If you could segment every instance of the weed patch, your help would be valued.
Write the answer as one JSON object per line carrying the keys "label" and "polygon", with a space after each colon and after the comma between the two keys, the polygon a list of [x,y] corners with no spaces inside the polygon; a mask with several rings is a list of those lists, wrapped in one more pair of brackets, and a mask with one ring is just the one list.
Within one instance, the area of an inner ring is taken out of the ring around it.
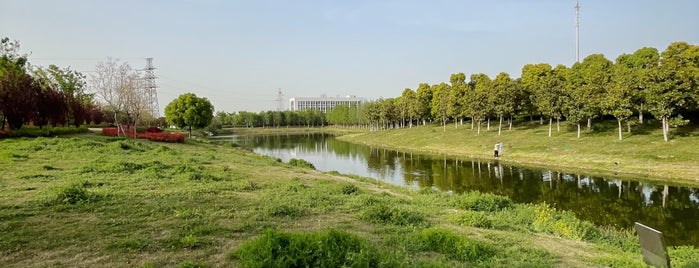
{"label": "weed patch", "polygon": [[391,224],[399,226],[430,226],[424,215],[418,212],[394,206],[390,206],[385,204],[377,204],[368,207],[362,210],[359,215],[360,219],[364,220],[371,223],[387,224]]}
{"label": "weed patch", "polygon": [[311,169],[315,169],[314,165],[306,160],[293,158],[289,160],[288,164],[292,166],[306,168]]}
{"label": "weed patch", "polygon": [[537,205],[535,209],[535,218],[533,224],[533,228],[537,231],[544,232],[566,238],[580,241],[584,240],[588,240],[597,236],[597,231],[594,225],[589,222],[577,219],[573,213],[568,211],[559,211],[545,203]]}
{"label": "weed patch", "polygon": [[448,230],[431,228],[411,235],[408,239],[408,250],[413,253],[424,251],[432,251],[444,255],[447,259],[473,263],[482,262],[490,258],[495,255],[496,251],[491,245],[481,242],[467,239],[461,236],[459,236]]}
{"label": "weed patch", "polygon": [[272,230],[266,230],[262,236],[244,243],[230,256],[239,261],[242,267],[376,267],[379,263],[379,257],[375,250],[364,240],[353,234],[333,229],[317,233],[285,233]]}
{"label": "weed patch", "polygon": [[101,199],[103,197],[95,193],[90,192],[81,184],[74,184],[65,188],[60,188],[54,193],[52,197],[45,202],[45,204],[50,206],[57,205],[73,205],[81,203],[88,203],[95,202]]}
{"label": "weed patch", "polygon": [[474,211],[478,211],[493,212],[502,210],[513,206],[512,200],[507,197],[503,196],[496,195],[488,193],[481,193],[477,191],[475,191],[453,196],[453,205],[458,208],[462,209],[466,209]]}

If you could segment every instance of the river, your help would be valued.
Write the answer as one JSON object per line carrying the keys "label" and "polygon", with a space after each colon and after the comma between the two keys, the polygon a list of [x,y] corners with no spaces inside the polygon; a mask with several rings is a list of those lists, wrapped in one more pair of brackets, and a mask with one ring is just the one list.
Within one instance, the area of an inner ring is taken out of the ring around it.
{"label": "river", "polygon": [[306,134],[302,135],[279,135],[233,136],[234,141],[246,147],[252,148],[256,153],[287,161],[292,158],[304,159],[322,171],[337,171],[344,174],[354,174],[416,189],[430,187],[441,191],[457,193],[474,190],[507,196],[517,203],[547,203],[557,208],[572,211],[580,218],[596,224],[630,229],[636,221],[664,232],[667,245],[692,245],[699,248],[699,188],[645,181],[612,176],[602,177],[556,170],[552,170],[511,165],[494,160],[474,159],[407,153],[348,143],[323,134]]}

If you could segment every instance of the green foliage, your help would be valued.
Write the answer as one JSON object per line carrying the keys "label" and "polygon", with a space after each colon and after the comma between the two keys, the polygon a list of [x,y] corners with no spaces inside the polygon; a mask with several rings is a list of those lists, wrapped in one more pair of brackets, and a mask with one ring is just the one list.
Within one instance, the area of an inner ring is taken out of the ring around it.
{"label": "green foliage", "polygon": [[493,246],[486,243],[467,239],[461,236],[456,235],[451,231],[444,229],[430,228],[413,234],[408,238],[409,244],[408,248],[410,252],[430,251],[441,254],[450,260],[455,260],[470,263],[477,263],[485,261],[494,256],[496,252]]}
{"label": "green foliage", "polygon": [[293,158],[289,160],[288,164],[292,166],[306,168],[311,169],[315,169],[314,165],[311,163],[303,159],[299,159]]}
{"label": "green foliage", "polygon": [[315,233],[297,233],[291,232],[287,233],[270,230],[265,231],[262,236],[243,243],[230,257],[239,260],[241,267],[376,267],[379,262],[379,257],[375,250],[364,240],[353,234],[343,231],[330,229],[326,231]]}
{"label": "green foliage", "polygon": [[187,93],[181,95],[166,106],[165,110],[166,120],[169,124],[182,128],[189,127],[190,133],[192,128],[202,128],[210,125],[213,118],[214,107],[207,98],[200,98],[192,93]]}

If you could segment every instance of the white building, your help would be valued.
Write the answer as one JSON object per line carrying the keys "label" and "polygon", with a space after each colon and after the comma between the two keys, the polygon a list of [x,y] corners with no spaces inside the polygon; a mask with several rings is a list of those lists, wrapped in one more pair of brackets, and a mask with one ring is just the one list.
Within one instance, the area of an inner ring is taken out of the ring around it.
{"label": "white building", "polygon": [[328,112],[334,107],[338,105],[345,105],[356,106],[365,101],[365,99],[354,96],[336,97],[328,97],[324,95],[320,97],[297,97],[291,98],[289,102],[289,106],[291,111],[315,110],[319,110],[323,112]]}

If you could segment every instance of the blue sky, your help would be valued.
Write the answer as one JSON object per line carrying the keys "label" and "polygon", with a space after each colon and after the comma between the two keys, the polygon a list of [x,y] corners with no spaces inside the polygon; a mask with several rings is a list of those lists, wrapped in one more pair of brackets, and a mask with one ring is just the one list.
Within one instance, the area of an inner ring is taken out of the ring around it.
{"label": "blue sky", "polygon": [[[399,96],[405,87],[415,89],[420,82],[435,83],[448,81],[451,73],[485,73],[492,77],[502,71],[519,78],[523,64],[544,62],[569,66],[575,61],[574,0],[422,1],[323,1],[319,0],[277,1],[270,0],[246,1],[191,0],[185,1],[92,1],[68,0],[64,1],[0,0],[0,35],[21,41],[23,52],[31,53],[30,60],[34,65],[69,66],[90,76],[97,62],[112,57],[126,61],[135,68],[143,68],[146,57],[153,57],[156,70],[160,109],[181,94],[191,92],[211,100],[218,112],[276,110],[276,92],[281,88],[286,101],[293,96],[354,95],[373,99]],[[699,0],[617,0],[581,0],[580,57],[600,52],[613,61],[620,53],[629,53],[646,46],[663,50],[673,41],[699,42]]]}

